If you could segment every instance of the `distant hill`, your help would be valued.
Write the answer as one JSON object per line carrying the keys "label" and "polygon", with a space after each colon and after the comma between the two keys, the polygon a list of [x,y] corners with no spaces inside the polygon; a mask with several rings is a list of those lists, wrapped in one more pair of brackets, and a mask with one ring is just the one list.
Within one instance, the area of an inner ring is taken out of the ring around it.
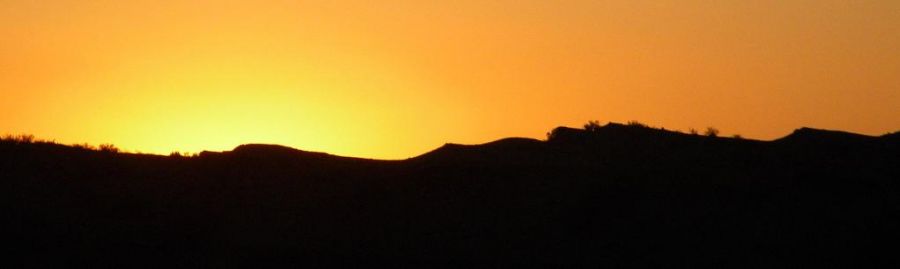
{"label": "distant hill", "polygon": [[836,131],[802,128],[778,140],[766,141],[694,135],[635,125],[608,124],[590,131],[563,127],[553,129],[547,141],[512,137],[481,145],[448,144],[426,154],[398,162],[343,157],[273,145],[243,145],[226,152],[204,152],[194,157],[146,155],[93,150],[55,144],[0,140],[0,227],[7,267],[213,267],[306,266],[499,267],[528,266],[551,267],[741,267],[824,266],[869,264],[884,267],[900,264],[893,247],[900,239],[900,136],[896,133],[875,137]]}

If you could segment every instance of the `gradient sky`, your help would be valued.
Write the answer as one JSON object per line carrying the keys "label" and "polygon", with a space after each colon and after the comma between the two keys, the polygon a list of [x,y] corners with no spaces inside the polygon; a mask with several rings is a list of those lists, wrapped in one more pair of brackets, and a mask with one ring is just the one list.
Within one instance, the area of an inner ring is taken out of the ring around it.
{"label": "gradient sky", "polygon": [[635,120],[672,129],[716,127],[724,134],[772,140],[802,126],[850,131],[877,135],[900,129],[900,1],[771,0],[541,1],[260,1],[98,1],[82,0],[34,1],[0,0],[0,133],[27,133],[64,143],[112,143],[126,150],[167,154],[172,151],[226,150],[243,143],[272,143],[342,155],[381,158],[404,158],[420,154],[446,143],[480,143],[511,136],[543,138],[546,132],[559,125],[578,126],[590,119],[621,122]]}

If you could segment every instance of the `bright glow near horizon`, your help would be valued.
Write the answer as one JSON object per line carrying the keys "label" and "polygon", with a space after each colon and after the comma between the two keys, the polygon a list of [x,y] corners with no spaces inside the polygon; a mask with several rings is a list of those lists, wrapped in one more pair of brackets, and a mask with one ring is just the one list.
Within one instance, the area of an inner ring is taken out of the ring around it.
{"label": "bright glow near horizon", "polygon": [[671,129],[718,127],[725,135],[739,133],[746,137],[772,139],[801,126],[835,129],[878,135],[900,128],[900,1],[789,0],[785,1],[458,1],[447,3],[424,1],[11,1],[0,5],[0,133],[27,133],[65,143],[112,143],[127,150],[167,154],[172,151],[227,150],[244,143],[271,143],[342,155],[382,158],[404,158],[420,154],[446,143],[481,143],[509,136],[541,137],[556,125],[577,126],[590,119],[624,122],[632,119]]}

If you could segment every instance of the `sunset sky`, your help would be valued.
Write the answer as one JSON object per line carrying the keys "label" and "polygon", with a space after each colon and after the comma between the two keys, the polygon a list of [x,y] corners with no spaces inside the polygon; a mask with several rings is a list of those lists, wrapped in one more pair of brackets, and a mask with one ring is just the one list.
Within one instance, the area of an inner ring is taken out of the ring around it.
{"label": "sunset sky", "polygon": [[758,139],[775,139],[803,126],[879,135],[900,129],[900,1],[772,0],[543,1],[523,0],[497,1],[219,1],[182,1],[0,0],[0,134],[26,133],[63,143],[112,143],[126,150],[166,154],[173,151],[227,150],[244,143],[270,143],[349,156],[395,159],[418,155],[446,143],[482,143],[510,136],[543,138],[546,132],[559,125],[578,126],[589,120],[624,122],[634,120],[671,129],[717,127],[725,135],[737,134]]}

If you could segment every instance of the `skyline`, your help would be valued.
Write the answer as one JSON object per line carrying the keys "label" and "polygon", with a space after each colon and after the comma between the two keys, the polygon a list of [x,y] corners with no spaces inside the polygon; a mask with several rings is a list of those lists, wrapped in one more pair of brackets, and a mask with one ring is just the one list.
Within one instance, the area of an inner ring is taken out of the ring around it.
{"label": "skyline", "polygon": [[392,159],[416,156],[447,143],[478,144],[506,137],[541,137],[555,126],[579,126],[589,120],[621,122],[636,120],[655,126],[683,130],[717,127],[725,137],[734,134],[757,139],[775,139],[803,126],[879,135],[900,129],[900,53],[900,1],[722,1],[708,4],[701,1],[574,1],[553,4],[542,1],[462,1],[454,3],[424,3],[417,1],[319,3],[315,1],[166,1],[151,3],[107,1],[6,1],[0,12],[0,114],[0,133],[26,133],[64,143],[114,144],[126,150],[163,154],[175,151],[229,150],[243,143],[268,143],[347,156]]}

